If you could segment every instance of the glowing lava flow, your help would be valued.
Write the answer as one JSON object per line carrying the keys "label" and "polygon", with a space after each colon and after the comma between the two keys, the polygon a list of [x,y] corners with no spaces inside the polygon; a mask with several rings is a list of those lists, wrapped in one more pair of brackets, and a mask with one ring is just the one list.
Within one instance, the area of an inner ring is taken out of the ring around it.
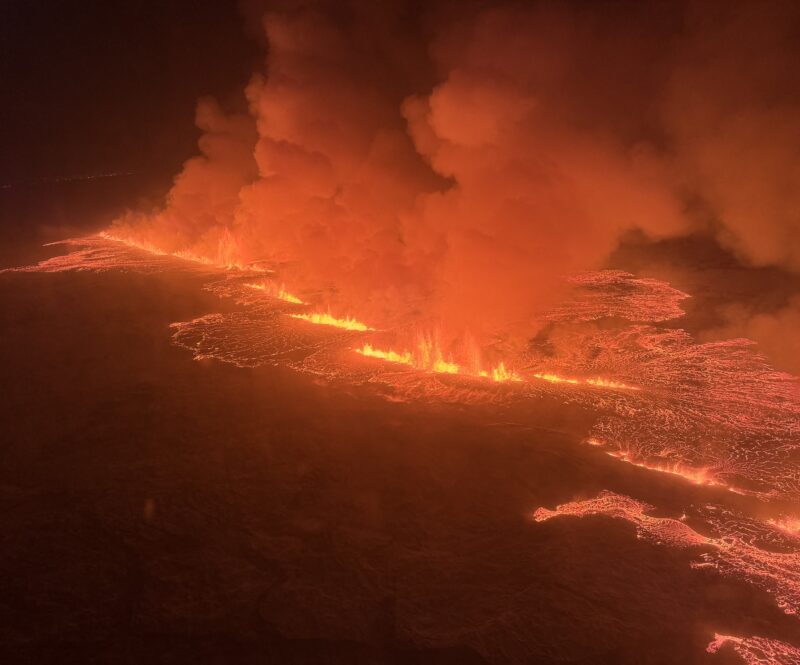
{"label": "glowing lava flow", "polygon": [[273,284],[257,283],[246,283],[244,286],[250,289],[264,291],[266,293],[286,302],[294,304],[306,304],[303,300],[285,290],[283,286],[279,289],[276,289]]}
{"label": "glowing lava flow", "polygon": [[303,300],[289,293],[282,289],[278,292],[278,298],[287,302],[295,304],[305,304]]}
{"label": "glowing lava flow", "polygon": [[572,384],[576,385],[580,382],[576,379],[570,379],[559,376],[554,374],[546,373],[537,373],[532,376],[537,379],[546,381],[550,383],[561,383]]}
{"label": "glowing lava flow", "polygon": [[599,378],[592,378],[584,380],[586,384],[597,387],[624,390],[640,390],[640,388],[616,381]]}
{"label": "glowing lava flow", "polygon": [[494,381],[499,382],[511,381],[514,382],[521,382],[523,379],[517,373],[506,368],[504,362],[500,362],[498,366],[492,369],[491,372],[481,371],[479,376],[490,378]]}
{"label": "glowing lava flow", "polygon": [[[360,349],[355,351],[364,356],[410,366],[426,371],[437,373],[457,374],[491,379],[496,382],[521,382],[525,380],[516,371],[509,370],[502,361],[492,370],[469,371],[457,363],[443,358],[437,344],[423,337],[416,354],[408,351],[400,352],[378,349],[367,343]],[[567,378],[548,373],[536,373],[533,377],[550,383],[576,385],[586,385],[598,388],[617,390],[640,390],[640,388],[619,382],[600,378],[582,379]]]}
{"label": "glowing lava flow", "polygon": [[651,322],[662,321],[682,317],[684,313],[679,302],[691,296],[672,287],[666,282],[648,278],[638,278],[627,272],[617,270],[595,271],[572,276],[568,281],[577,288],[571,299],[554,308],[545,318],[550,321],[589,321],[610,317],[619,317],[630,321]]}
{"label": "glowing lava flow", "polygon": [[[367,343],[360,349],[355,350],[360,354],[369,357],[410,366],[420,370],[448,374],[464,374],[464,368],[451,360],[445,360],[439,345],[435,338],[424,334],[420,339],[415,353],[407,351],[400,353],[390,350],[377,349]],[[488,372],[482,375],[488,376]]]}
{"label": "glowing lava flow", "polygon": [[413,359],[410,352],[405,352],[401,354],[393,351],[386,351],[374,348],[370,344],[366,343],[361,349],[356,349],[356,352],[367,357],[376,358],[390,362],[408,365],[413,365]]}
{"label": "glowing lava flow", "polygon": [[[121,238],[114,235],[106,231],[102,231],[96,235],[104,239],[122,243],[129,246],[154,254],[162,256],[170,255],[170,253],[162,250],[151,243],[144,241],[134,241]],[[177,257],[181,259],[185,257]],[[203,263],[207,263],[204,260]]]}
{"label": "glowing lava flow", "polygon": [[375,348],[367,342],[363,347],[354,350],[361,355],[386,361],[406,365],[418,369],[435,373],[459,374],[466,376],[476,376],[482,378],[488,378],[496,382],[520,382],[524,380],[515,372],[507,369],[504,363],[500,362],[498,366],[489,371],[483,370],[473,373],[466,371],[464,367],[454,362],[444,360],[439,352],[430,353],[430,346],[421,345],[421,351],[417,357],[409,351],[400,353],[390,350],[383,350]]}
{"label": "glowing lava flow", "polygon": [[723,576],[741,580],[772,595],[778,605],[786,614],[795,615],[800,612],[800,552],[797,548],[797,537],[786,534],[769,523],[744,516],[712,504],[686,509],[693,523],[701,524],[714,535],[704,536],[682,520],[649,516],[654,507],[644,502],[608,491],[601,491],[596,498],[559,505],[553,510],[538,508],[533,515],[535,523],[565,516],[579,517],[602,515],[630,522],[635,526],[638,537],[657,544],[683,548],[702,548],[699,559],[690,565],[696,569],[713,569]]}
{"label": "glowing lava flow", "polygon": [[[719,487],[731,492],[744,495],[754,494],[754,492],[730,485],[716,478],[716,472],[710,467],[695,467],[675,461],[653,462],[637,459],[627,450],[605,451],[607,455],[625,463],[650,471],[678,476],[694,484]],[[594,437],[590,437],[584,441],[589,445],[597,447],[605,447],[606,443]],[[790,527],[774,524],[785,530],[790,531]],[[796,528],[800,530],[800,520],[796,520]]]}
{"label": "glowing lava flow", "polygon": [[216,261],[188,250],[181,250],[170,252],[164,250],[146,241],[136,240],[115,235],[107,231],[102,231],[96,235],[104,239],[113,241],[160,256],[169,256],[211,267],[221,268],[263,273],[272,272],[259,266],[243,264],[229,257],[230,252],[225,251],[221,241],[220,246],[219,256],[228,257]]}
{"label": "glowing lava flow", "polygon": [[[601,315],[651,321],[682,312],[676,305],[685,295],[660,282],[634,279],[622,273],[595,273],[581,277],[577,301],[560,307],[554,346],[544,356],[535,345],[488,372],[470,351],[465,362],[442,353],[434,335],[391,352],[372,347],[373,357],[425,373],[449,374],[461,377],[514,381],[519,379],[507,366],[531,368],[522,375],[532,398],[545,391],[570,404],[581,404],[598,412],[598,419],[587,434],[610,451],[621,451],[618,460],[658,472],[680,476],[699,484],[720,484],[729,490],[763,498],[800,499],[800,461],[797,434],[800,430],[800,382],[774,370],[743,339],[698,344],[688,332],[679,329],[617,323],[606,327],[572,325]],[[221,359],[241,365],[290,364],[299,370],[362,380],[368,365],[342,363],[341,349],[322,349],[320,336],[301,325],[287,326],[287,313],[244,283],[257,283],[262,275],[226,271],[225,278],[203,287],[222,297],[237,297],[244,310],[186,322],[174,341],[189,344],[195,356]],[[205,262],[179,260],[153,246],[134,251],[135,243],[113,240],[114,229],[109,233],[61,243],[76,249],[69,254],[49,258],[33,266],[10,269],[2,272],[125,271],[151,273],[175,270],[215,274],[224,271]],[[429,386],[422,375],[417,382],[410,374],[402,377],[389,373],[379,379],[411,399],[424,393],[454,399],[450,386]],[[370,328],[356,319],[299,312],[294,318],[359,333]],[[236,247],[223,236],[217,255],[236,259]],[[458,399],[484,399],[475,393],[459,393]],[[294,351],[291,362],[284,356],[287,350]]]}
{"label": "glowing lava flow", "polygon": [[716,653],[724,646],[730,644],[735,652],[740,656],[747,665],[800,665],[800,649],[781,641],[756,636],[745,638],[716,633],[713,641],[709,643],[706,649],[707,653]]}
{"label": "glowing lava flow", "polygon": [[[617,331],[594,331],[568,338],[565,348],[571,354],[567,371],[554,360],[552,369],[592,375],[614,371],[625,377],[635,376],[647,383],[647,390],[607,392],[608,412],[597,421],[588,435],[604,442],[609,450],[619,450],[635,461],[667,460],[677,462],[691,469],[713,469],[716,477],[732,491],[767,499],[779,497],[796,501],[800,498],[800,462],[797,433],[800,429],[800,384],[795,378],[772,369],[761,356],[753,352],[750,341],[742,340],[697,344],[686,331],[638,326]],[[588,391],[575,397],[599,402]],[[592,349],[591,357],[582,349]]]}
{"label": "glowing lava flow", "polygon": [[[716,481],[710,475],[710,470],[703,468],[694,468],[678,463],[651,463],[636,460],[630,457],[628,453],[623,451],[612,451],[605,453],[614,458],[632,465],[652,471],[674,475],[681,477],[697,485],[722,486],[735,492],[735,490],[724,485]],[[597,442],[590,445],[603,445]]]}
{"label": "glowing lava flow", "polygon": [[437,335],[426,334],[419,337],[417,345],[417,350],[415,360],[415,366],[420,369],[431,371],[438,373],[457,374],[462,373],[462,367],[450,359],[445,360]]}
{"label": "glowing lava flow", "polygon": [[596,498],[559,505],[553,510],[542,507],[535,510],[533,516],[534,522],[544,522],[554,518],[567,516],[580,517],[602,515],[625,520],[634,524],[638,536],[659,543],[665,542],[675,546],[695,546],[708,545],[712,540],[701,535],[682,522],[674,519],[649,516],[645,513],[653,509],[650,505],[632,498],[604,490],[600,492]]}
{"label": "glowing lava flow", "polygon": [[344,318],[337,318],[328,313],[309,313],[307,314],[290,314],[289,316],[293,318],[302,320],[313,324],[330,326],[353,331],[370,331],[374,329],[359,321],[348,316]]}
{"label": "glowing lava flow", "polygon": [[583,385],[587,385],[600,388],[605,388],[617,390],[640,390],[640,388],[616,381],[600,378],[579,379],[563,377],[559,375],[551,373],[535,373],[534,378],[556,384]]}

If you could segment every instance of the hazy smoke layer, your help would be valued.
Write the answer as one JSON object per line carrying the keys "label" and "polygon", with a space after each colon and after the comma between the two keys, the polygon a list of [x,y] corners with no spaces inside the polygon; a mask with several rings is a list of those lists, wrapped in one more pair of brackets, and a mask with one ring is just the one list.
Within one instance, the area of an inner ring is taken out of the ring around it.
{"label": "hazy smoke layer", "polygon": [[712,340],[742,337],[753,340],[758,343],[760,348],[776,366],[800,377],[800,337],[797,333],[800,329],[800,296],[791,297],[786,305],[773,312],[759,312],[740,304],[735,304],[725,307],[722,312],[725,323],[720,327],[704,331],[703,338]]}
{"label": "hazy smoke layer", "polygon": [[564,275],[599,266],[629,229],[659,238],[709,229],[744,260],[800,270],[800,11],[796,2],[708,3],[420,3],[318,2],[249,3],[246,13],[262,26],[268,47],[265,71],[254,76],[245,92],[250,114],[226,116],[211,99],[198,106],[202,156],[188,160],[163,209],[152,214],[132,214],[117,222],[118,232],[171,251],[184,250],[226,262],[269,258],[286,262],[293,288],[321,290],[334,310],[360,316],[378,326],[413,317],[443,323],[450,334],[531,334],[535,315],[556,298]]}

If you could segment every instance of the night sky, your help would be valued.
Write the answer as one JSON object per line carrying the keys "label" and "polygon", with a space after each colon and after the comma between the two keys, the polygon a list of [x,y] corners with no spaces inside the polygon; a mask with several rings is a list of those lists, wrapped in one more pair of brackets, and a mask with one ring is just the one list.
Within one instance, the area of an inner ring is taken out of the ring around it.
{"label": "night sky", "polygon": [[246,37],[236,2],[229,0],[208,3],[179,0],[119,2],[59,0],[8,0],[0,6],[1,86],[0,144],[4,147],[0,166],[0,184],[33,179],[112,172],[144,172],[169,179],[196,149],[197,131],[192,120],[198,97],[211,94],[232,104],[242,104],[240,91],[261,58],[257,40]]}

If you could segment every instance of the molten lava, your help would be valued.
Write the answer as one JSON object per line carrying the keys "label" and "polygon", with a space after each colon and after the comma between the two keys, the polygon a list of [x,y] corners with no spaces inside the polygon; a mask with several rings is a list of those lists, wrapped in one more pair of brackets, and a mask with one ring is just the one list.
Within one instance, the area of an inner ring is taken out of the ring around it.
{"label": "molten lava", "polygon": [[522,377],[515,372],[507,369],[504,362],[500,362],[497,366],[490,370],[479,370],[475,372],[469,372],[461,365],[449,360],[444,360],[436,345],[429,343],[429,338],[422,338],[416,354],[409,351],[399,352],[374,348],[371,344],[365,342],[364,347],[354,350],[361,355],[389,362],[407,365],[423,371],[427,371],[435,373],[458,374],[483,378],[488,378],[496,382],[519,382],[523,381]]}
{"label": "molten lava", "polygon": [[277,289],[273,283],[255,282],[257,283],[246,283],[244,286],[250,289],[263,291],[267,294],[289,303],[302,305],[306,303],[298,297],[286,291],[284,285]]}
{"label": "molten lava", "polygon": [[500,382],[510,381],[519,382],[523,381],[522,377],[515,372],[506,368],[504,362],[501,361],[498,366],[492,369],[491,372],[481,371],[479,376],[491,378],[493,381]]}
{"label": "molten lava", "polygon": [[293,318],[298,319],[314,324],[334,327],[352,331],[370,331],[374,329],[361,322],[354,318],[347,316],[343,318],[337,318],[328,313],[310,313],[306,314],[290,314],[289,316]]}
{"label": "molten lava", "polygon": [[462,373],[462,367],[458,364],[453,362],[451,358],[445,359],[439,340],[437,335],[423,334],[418,338],[415,359],[415,366],[422,369],[439,373],[457,374]]}
{"label": "molten lava", "polygon": [[104,239],[119,242],[131,247],[162,256],[169,256],[206,266],[211,267],[262,273],[272,272],[265,268],[251,264],[243,264],[233,257],[232,253],[224,240],[220,240],[216,260],[189,250],[166,251],[150,242],[130,237],[126,237],[106,231],[102,231],[96,235]]}
{"label": "molten lava", "polygon": [[[608,491],[601,491],[596,498],[562,504],[552,510],[540,507],[533,514],[534,522],[542,522],[561,517],[583,517],[601,515],[626,521],[634,525],[638,537],[656,544],[695,550],[700,557],[690,565],[694,568],[706,568],[715,570],[722,576],[742,580],[772,595],[778,605],[786,614],[795,615],[800,611],[800,556],[794,536],[787,536],[770,524],[736,513],[714,504],[707,504],[689,509],[692,523],[700,525],[710,535],[704,535],[679,519],[648,516],[654,507],[642,501]],[[776,546],[785,551],[775,551]]]}
{"label": "molten lava", "polygon": [[571,379],[562,377],[554,374],[548,373],[538,373],[533,375],[537,379],[543,380],[552,383],[561,383],[572,384],[576,385],[580,382],[576,379]]}
{"label": "molten lava", "polygon": [[[631,458],[627,452],[619,451],[609,451],[608,455],[632,465],[652,471],[679,476],[697,485],[723,485],[712,478],[708,469],[702,468],[693,468],[682,464],[678,462],[673,462],[651,463],[643,461],[639,461]],[[603,445],[599,443],[594,443],[590,445]]]}
{"label": "molten lava", "polygon": [[597,377],[599,378],[591,378],[586,380],[585,383],[589,385],[602,388],[606,388],[624,390],[639,390],[640,388],[623,383]]}
{"label": "molten lava", "polygon": [[556,384],[583,385],[587,385],[599,388],[604,388],[616,390],[640,390],[640,388],[620,382],[599,377],[595,378],[581,379],[564,377],[553,373],[535,373],[534,378]]}
{"label": "molten lava", "polygon": [[741,657],[746,665],[794,665],[800,662],[800,649],[781,641],[757,636],[746,638],[715,633],[714,640],[709,643],[706,649],[707,653],[716,653],[728,644]]}
{"label": "molten lava", "polygon": [[413,365],[413,359],[410,352],[398,353],[394,351],[386,351],[374,348],[368,342],[361,348],[356,350],[356,352],[367,357],[376,358],[390,362],[408,365]]}

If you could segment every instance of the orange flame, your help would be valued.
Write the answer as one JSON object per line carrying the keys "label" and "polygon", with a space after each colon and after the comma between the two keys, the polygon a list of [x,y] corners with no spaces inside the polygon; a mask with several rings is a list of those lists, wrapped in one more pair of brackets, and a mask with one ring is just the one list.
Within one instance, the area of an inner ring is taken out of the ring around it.
{"label": "orange flame", "polygon": [[508,370],[505,366],[504,362],[501,361],[498,366],[492,369],[491,372],[481,371],[480,376],[491,378],[494,382],[504,382],[506,381],[519,382],[523,381],[522,377],[512,370]]}
{"label": "orange flame", "polygon": [[584,383],[597,387],[627,390],[639,390],[638,387],[629,385],[624,383],[606,379],[598,378],[587,379]]}
{"label": "orange flame", "polygon": [[523,380],[517,373],[507,369],[503,362],[490,371],[480,370],[476,373],[466,372],[464,367],[450,360],[444,359],[435,342],[431,342],[430,338],[422,337],[420,343],[417,355],[409,351],[400,352],[378,349],[367,343],[355,351],[361,355],[386,361],[410,366],[418,369],[436,373],[459,374],[488,378],[496,382],[502,382],[511,381],[518,382]]}
{"label": "orange flame", "polygon": [[97,235],[102,238],[122,243],[129,246],[146,251],[153,254],[164,256],[170,255],[169,253],[146,241],[136,241],[116,236],[107,231],[103,231],[97,234]]}
{"label": "orange flame", "polygon": [[246,283],[244,286],[251,289],[264,291],[273,296],[286,302],[297,304],[306,304],[302,299],[286,291],[282,285],[280,289],[276,289],[273,284],[265,283]]}
{"label": "orange flame", "polygon": [[[520,382],[524,380],[517,372],[507,369],[503,361],[491,370],[479,369],[479,360],[470,364],[470,369],[444,357],[436,336],[421,335],[416,353],[379,350],[368,344],[356,351],[362,355],[400,364],[405,364],[420,369],[437,373],[458,374],[488,378],[496,382]],[[218,261],[186,250],[168,252],[146,241],[118,236],[108,231],[102,231],[98,236],[158,255],[174,257],[208,266],[247,270],[257,272],[271,272],[261,267],[244,265],[235,260],[236,243],[229,234],[219,239]],[[313,324],[331,326],[346,330],[363,332],[375,330],[351,316],[338,318],[328,313],[304,313],[288,315]],[[563,377],[552,373],[536,373],[534,378],[556,384],[581,385],[612,389],[639,390],[639,388],[621,382],[600,378],[580,379]],[[277,298],[289,303],[301,305],[307,304],[303,300],[287,291],[284,286],[277,290],[273,284],[261,283],[245,283],[246,288],[264,291]]]}
{"label": "orange flame", "polygon": [[241,263],[233,258],[233,251],[230,238],[224,238],[219,241],[218,256],[216,260],[200,255],[188,250],[179,250],[172,252],[166,251],[149,242],[113,234],[108,231],[102,231],[96,235],[107,240],[118,242],[137,249],[143,250],[156,255],[165,256],[170,256],[184,260],[212,267],[243,270],[247,271],[265,273],[270,271],[261,267]]}
{"label": "orange flame", "polygon": [[180,250],[170,253],[162,252],[160,253],[165,254],[188,261],[210,266],[216,266],[230,268],[239,266],[237,266],[226,264],[217,264],[209,258],[201,256],[187,250]]}
{"label": "orange flame", "polygon": [[438,339],[434,336],[424,334],[419,336],[417,347],[417,352],[415,356],[415,366],[420,369],[423,369],[439,373],[457,374],[461,372],[461,367],[451,359],[445,360]]}
{"label": "orange flame", "polygon": [[368,342],[360,349],[356,349],[356,352],[362,355],[383,360],[390,362],[409,365],[413,365],[413,359],[410,352],[399,353],[392,351],[384,351],[373,347]]}
{"label": "orange flame", "polygon": [[577,384],[580,382],[576,379],[571,379],[562,377],[555,374],[545,373],[538,373],[533,375],[535,378],[546,381],[552,383],[560,383]]}
{"label": "orange flame", "polygon": [[457,374],[461,372],[461,366],[456,363],[439,359],[439,360],[434,361],[433,368],[432,368],[434,372],[441,373]]}
{"label": "orange flame", "polygon": [[405,364],[420,369],[440,373],[458,374],[462,371],[462,367],[456,363],[443,358],[440,351],[432,345],[423,340],[420,343],[417,354],[413,354],[408,351],[400,352],[378,349],[367,343],[360,349],[356,349],[357,353],[365,356],[401,364]]}
{"label": "orange flame", "polygon": [[368,331],[374,329],[359,321],[348,316],[344,318],[337,318],[328,313],[309,313],[307,314],[290,314],[289,316],[293,318],[303,320],[314,324],[330,326],[353,331]]}
{"label": "orange flame", "polygon": [[299,298],[289,293],[282,289],[278,292],[278,298],[290,303],[297,304],[305,304],[305,302]]}
{"label": "orange flame", "polygon": [[589,385],[594,387],[619,390],[641,390],[638,387],[615,381],[598,377],[597,378],[581,379],[563,377],[559,375],[551,373],[537,373],[532,376],[537,379],[557,384],[584,385]]}

